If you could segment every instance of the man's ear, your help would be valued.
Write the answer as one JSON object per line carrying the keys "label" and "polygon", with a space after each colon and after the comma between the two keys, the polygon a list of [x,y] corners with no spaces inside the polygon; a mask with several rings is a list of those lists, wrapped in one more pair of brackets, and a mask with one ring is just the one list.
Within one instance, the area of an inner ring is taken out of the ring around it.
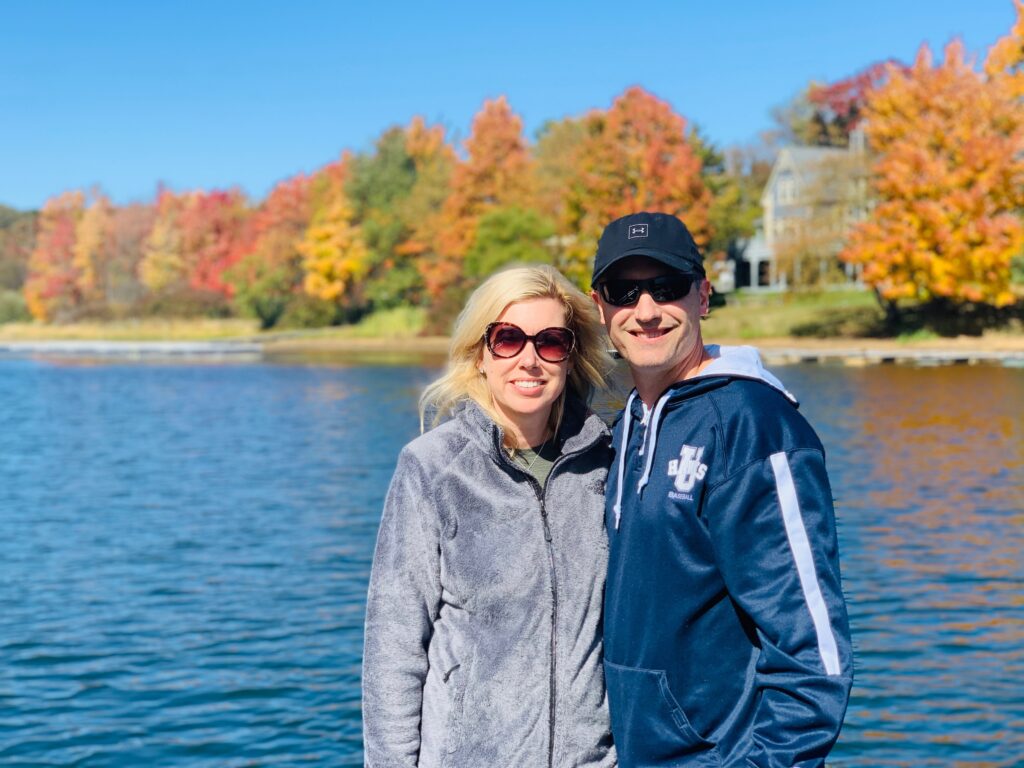
{"label": "man's ear", "polygon": [[590,296],[596,305],[598,309],[600,320],[602,324],[606,325],[606,321],[605,316],[604,307],[597,292],[593,288],[590,292]]}
{"label": "man's ear", "polygon": [[710,280],[702,279],[700,285],[700,317],[706,317],[709,313],[709,307],[710,297],[713,290]]}

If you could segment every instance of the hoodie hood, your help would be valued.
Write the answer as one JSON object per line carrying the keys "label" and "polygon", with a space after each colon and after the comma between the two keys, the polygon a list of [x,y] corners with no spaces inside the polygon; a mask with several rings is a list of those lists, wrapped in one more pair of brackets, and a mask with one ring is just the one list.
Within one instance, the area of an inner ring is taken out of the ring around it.
{"label": "hoodie hood", "polygon": [[732,346],[708,345],[704,348],[713,360],[695,379],[700,379],[724,376],[734,378],[744,378],[762,381],[780,392],[796,406],[799,402],[784,386],[778,378],[764,367],[758,350],[751,346]]}
{"label": "hoodie hood", "polygon": [[[641,423],[647,427],[641,455],[646,456],[644,470],[635,491],[639,495],[648,482],[654,457],[660,420],[665,407],[673,401],[686,399],[722,385],[731,379],[740,378],[754,380],[764,383],[783,394],[796,408],[799,404],[797,400],[784,386],[780,380],[764,367],[758,350],[750,346],[734,346],[706,345],[705,350],[713,359],[700,374],[677,383],[664,392],[650,411],[642,403],[644,412]],[[613,510],[617,529],[621,516],[621,505],[625,465],[624,458],[629,440],[633,405],[638,398],[635,388],[629,396],[623,414],[620,441],[617,452],[617,495]]]}

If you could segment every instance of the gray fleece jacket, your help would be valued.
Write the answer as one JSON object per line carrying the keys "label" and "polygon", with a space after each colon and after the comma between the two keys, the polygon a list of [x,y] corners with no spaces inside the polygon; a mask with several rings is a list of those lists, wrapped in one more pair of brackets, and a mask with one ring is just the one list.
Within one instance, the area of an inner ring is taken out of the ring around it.
{"label": "gray fleece jacket", "polygon": [[502,432],[478,406],[470,401],[451,420],[412,441],[401,452],[382,515],[368,593],[363,671],[363,714],[365,765],[369,768],[604,768],[615,765],[602,669],[601,608],[607,561],[607,542],[603,522],[604,490],[611,451],[607,427],[579,403],[568,403],[559,436],[563,448],[543,489],[501,449]]}

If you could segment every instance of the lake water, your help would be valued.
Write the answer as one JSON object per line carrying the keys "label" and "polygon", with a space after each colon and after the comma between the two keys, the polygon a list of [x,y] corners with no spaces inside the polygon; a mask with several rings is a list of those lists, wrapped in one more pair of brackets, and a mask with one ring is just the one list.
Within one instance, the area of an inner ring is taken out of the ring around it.
{"label": "lake water", "polygon": [[[414,399],[436,370],[425,366],[225,365],[115,365],[4,359],[0,361],[0,764],[7,766],[279,766],[360,764],[359,677],[365,587],[382,500],[399,447],[418,432]],[[826,443],[840,524],[840,543],[855,640],[856,680],[851,707],[831,764],[846,766],[1020,766],[1024,756],[1024,370],[995,367],[839,367],[796,365],[776,368]]]}

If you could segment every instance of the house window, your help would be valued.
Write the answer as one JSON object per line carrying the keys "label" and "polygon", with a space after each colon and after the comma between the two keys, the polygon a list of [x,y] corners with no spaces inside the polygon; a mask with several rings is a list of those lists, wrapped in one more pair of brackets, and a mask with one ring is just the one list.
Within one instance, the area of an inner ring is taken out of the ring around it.
{"label": "house window", "polygon": [[796,197],[795,180],[789,171],[779,175],[778,188],[778,198],[780,203],[791,203],[795,201]]}

